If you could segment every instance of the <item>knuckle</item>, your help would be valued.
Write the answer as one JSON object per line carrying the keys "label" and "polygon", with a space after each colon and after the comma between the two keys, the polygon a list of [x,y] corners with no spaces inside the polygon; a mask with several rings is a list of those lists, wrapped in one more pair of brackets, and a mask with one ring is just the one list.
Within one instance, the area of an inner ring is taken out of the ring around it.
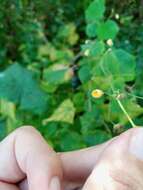
{"label": "knuckle", "polygon": [[22,126],[20,127],[16,130],[18,134],[19,133],[29,134],[33,133],[31,134],[36,133],[40,133],[36,130],[38,129],[36,129],[32,126],[27,126],[29,125],[25,126]]}

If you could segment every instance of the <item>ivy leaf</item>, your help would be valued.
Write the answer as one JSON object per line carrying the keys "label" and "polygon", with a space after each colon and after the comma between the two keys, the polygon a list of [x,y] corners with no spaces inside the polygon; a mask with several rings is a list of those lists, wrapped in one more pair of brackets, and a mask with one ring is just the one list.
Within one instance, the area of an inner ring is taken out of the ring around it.
{"label": "ivy leaf", "polygon": [[93,22],[97,20],[97,21],[103,18],[105,10],[105,0],[94,0],[89,6],[86,11],[86,19],[87,23],[89,23]]}
{"label": "ivy leaf", "polygon": [[114,39],[116,36],[119,30],[119,28],[117,24],[113,21],[111,20],[109,20],[104,23],[102,23],[98,26],[97,31],[97,36],[102,40]]}
{"label": "ivy leaf", "polygon": [[126,82],[131,81],[135,79],[135,76],[136,72],[135,74],[136,64],[135,57],[130,54],[127,52],[121,49],[117,50],[115,50],[115,53],[119,61],[120,69],[121,74],[124,79]]}
{"label": "ivy leaf", "polygon": [[51,121],[58,122],[63,122],[71,124],[73,124],[75,113],[75,109],[73,103],[70,99],[65,99],[67,100],[64,100],[54,112],[49,118],[44,120],[43,123],[44,125],[48,123],[49,122],[53,122]]}
{"label": "ivy leaf", "polygon": [[5,72],[0,73],[0,98],[8,99],[8,100],[18,104],[20,105],[20,108],[28,111],[32,111],[34,113],[40,113],[44,111],[46,106],[46,101],[45,94],[42,92],[37,83],[34,79],[32,73],[26,69],[17,64],[18,63],[14,64],[4,71]]}

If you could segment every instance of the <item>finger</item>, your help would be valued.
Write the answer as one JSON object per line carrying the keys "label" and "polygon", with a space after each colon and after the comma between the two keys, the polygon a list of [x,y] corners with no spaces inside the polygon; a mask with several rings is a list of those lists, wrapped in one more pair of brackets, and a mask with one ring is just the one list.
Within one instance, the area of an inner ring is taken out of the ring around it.
{"label": "finger", "polygon": [[143,181],[142,183],[143,174],[143,129],[139,128],[141,129],[133,129],[123,134],[113,141],[110,145],[102,154],[95,167],[93,171],[87,180],[83,188],[83,190],[109,190],[107,189],[114,190],[126,190],[135,189],[142,190],[143,188]]}
{"label": "finger", "polygon": [[101,154],[104,150],[111,142],[113,139],[103,144],[89,148],[71,152],[64,153],[60,153],[60,157],[62,162],[64,177],[67,181],[81,182],[81,183],[89,176],[98,160]]}
{"label": "finger", "polygon": [[28,185],[28,183],[27,178],[25,179],[21,182],[20,181],[19,186],[20,190],[29,190]]}
{"label": "finger", "polygon": [[81,183],[71,182],[65,182],[63,186],[64,188],[62,189],[67,190],[80,190],[83,185]]}
{"label": "finger", "polygon": [[11,184],[3,183],[5,182],[0,182],[0,190],[21,190],[16,186]]}
{"label": "finger", "polygon": [[[81,188],[81,183],[69,182],[65,182],[67,181],[63,180],[63,190],[80,190]],[[20,190],[28,190],[28,186],[27,179],[26,179],[22,181],[19,185]]]}
{"label": "finger", "polygon": [[58,190],[60,189],[60,182],[62,178],[62,172],[60,160],[57,155],[47,144],[38,132],[34,128],[30,127],[22,127],[13,133],[4,140],[0,145],[0,151],[1,155],[0,160],[1,165],[0,166],[0,180],[8,182],[18,182],[23,179],[27,176],[29,190],[39,190],[39,186],[43,190],[51,189]]}
{"label": "finger", "polygon": [[[87,177],[88,177],[95,166],[96,163],[99,157],[103,151],[111,141],[107,141],[109,142],[93,147],[76,151],[69,152],[65,153],[61,153],[59,154],[62,162],[64,177],[64,182],[63,186],[65,190],[67,190],[76,189],[82,186]],[[24,180],[21,184],[20,186],[22,190],[26,190],[28,189],[27,184],[27,180]]]}

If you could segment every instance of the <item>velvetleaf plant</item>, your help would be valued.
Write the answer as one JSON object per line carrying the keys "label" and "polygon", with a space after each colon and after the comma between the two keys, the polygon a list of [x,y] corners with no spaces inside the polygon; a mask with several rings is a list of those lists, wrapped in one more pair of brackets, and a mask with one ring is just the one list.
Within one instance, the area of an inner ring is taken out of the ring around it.
{"label": "velvetleaf plant", "polygon": [[[143,79],[142,65],[143,61],[143,43],[142,6],[140,2],[128,0],[120,2],[119,0],[92,0],[73,1],[59,0],[37,0],[33,1],[27,0],[1,0],[0,13],[0,116],[0,141],[16,128],[22,125],[30,125],[34,126],[40,131],[47,141],[53,145],[56,150],[61,151],[71,150],[90,146],[101,143],[109,139],[130,127],[136,125],[142,125],[143,121],[143,102],[141,97],[143,93],[143,87],[142,83]],[[135,57],[130,54],[134,54],[137,58],[137,64]],[[80,44],[83,44],[81,52]],[[131,123],[130,118],[136,124]],[[84,17],[87,21],[85,26]]]}
{"label": "velvetleaf plant", "polygon": [[[136,107],[140,108],[136,101],[136,98],[143,98],[141,97],[137,96],[127,90],[129,83],[135,80],[136,64],[135,57],[124,50],[116,47],[114,42],[119,31],[119,27],[115,20],[107,19],[104,18],[105,12],[105,0],[94,0],[89,6],[86,11],[86,21],[87,25],[86,28],[86,32],[88,39],[82,47],[82,51],[84,52],[86,63],[81,63],[81,70],[79,71],[79,75],[82,81],[91,78],[88,82],[88,89],[91,93],[92,97],[95,99],[94,104],[99,104],[95,102],[98,98],[102,98],[104,94],[108,100],[108,107],[107,109],[111,117],[109,120],[112,118],[112,112],[114,109],[118,109],[117,106],[121,109],[126,118],[130,123],[132,127],[138,126],[134,122],[129,113],[133,107],[129,108],[129,107],[126,108],[127,105],[132,104],[136,105]],[[84,76],[83,72],[85,67],[88,68],[88,75]],[[103,105],[103,101],[101,101],[100,105]],[[119,117],[120,122],[122,123],[122,116],[120,121]],[[135,112],[132,116],[136,116]],[[136,112],[136,109],[131,111]],[[92,106],[90,104],[90,109]],[[116,13],[115,18],[117,17]],[[98,107],[95,108],[98,109]]]}

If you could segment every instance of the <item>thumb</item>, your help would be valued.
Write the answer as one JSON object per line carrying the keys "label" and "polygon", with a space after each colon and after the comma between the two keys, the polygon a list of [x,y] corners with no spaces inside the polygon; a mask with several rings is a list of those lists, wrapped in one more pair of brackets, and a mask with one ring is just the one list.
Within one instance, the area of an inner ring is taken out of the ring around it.
{"label": "thumb", "polygon": [[106,157],[106,160],[105,157],[106,156],[104,153],[98,161],[95,167],[90,175],[87,179],[84,185],[82,190],[122,190],[120,189],[124,190],[125,186],[121,184],[114,180],[111,175],[111,169],[112,167],[110,163],[111,160]]}
{"label": "thumb", "polygon": [[143,175],[143,131],[142,127],[137,129],[132,129],[128,131],[121,135],[117,138],[112,141],[102,154],[97,163],[91,174],[87,180],[83,188],[83,190],[119,190],[136,189],[140,190],[143,189],[143,183],[142,181]]}
{"label": "thumb", "polygon": [[111,175],[110,174],[110,169],[108,165],[109,164],[107,164],[103,162],[96,166],[96,167],[93,171],[92,173],[87,180],[83,188],[83,190],[122,190],[120,189],[125,190],[127,188],[126,184],[121,183],[113,179]]}

